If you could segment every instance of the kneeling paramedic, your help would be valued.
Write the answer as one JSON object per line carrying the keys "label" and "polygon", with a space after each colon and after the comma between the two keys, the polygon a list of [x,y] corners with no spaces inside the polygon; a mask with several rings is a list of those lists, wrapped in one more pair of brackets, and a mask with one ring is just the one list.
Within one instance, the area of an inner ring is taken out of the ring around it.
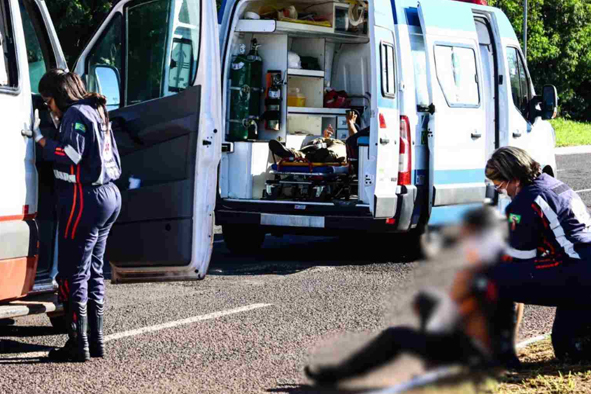
{"label": "kneeling paramedic", "polygon": [[[39,84],[39,91],[53,118],[60,120],[58,141],[44,138],[39,129],[38,111],[36,111],[33,132],[34,139],[41,146],[44,159],[53,162],[57,193],[57,207],[59,222],[58,265],[59,299],[63,303],[67,318],[69,338],[64,347],[50,352],[48,358],[56,360],[86,361],[92,357],[104,357],[103,325],[104,295],[103,259],[108,234],[120,211],[121,195],[113,181],[119,178],[121,171],[121,164],[114,136],[110,128],[105,97],[95,93],[88,93],[80,77],[74,73],[56,69],[45,73]],[[87,333],[90,322],[90,345]]]}
{"label": "kneeling paramedic", "polygon": [[541,173],[540,165],[523,150],[515,147],[504,147],[497,150],[487,162],[486,177],[492,181],[498,191],[511,197],[512,201],[506,208],[509,230],[509,244],[504,261],[490,268],[488,275],[498,286],[499,297],[527,304],[574,308],[591,308],[591,297],[589,290],[591,283],[591,218],[583,201],[569,186],[547,174]]}

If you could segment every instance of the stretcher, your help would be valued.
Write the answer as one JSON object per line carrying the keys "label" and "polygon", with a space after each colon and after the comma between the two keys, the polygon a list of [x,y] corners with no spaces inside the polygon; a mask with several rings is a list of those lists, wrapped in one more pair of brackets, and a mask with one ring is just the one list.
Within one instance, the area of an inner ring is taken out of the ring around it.
{"label": "stretcher", "polygon": [[266,187],[262,198],[273,200],[285,198],[290,200],[311,201],[329,201],[335,198],[348,197],[351,181],[349,163],[345,162],[318,163],[312,162],[304,158],[289,158],[280,161],[272,165],[270,173],[274,175],[274,179],[266,181]]}

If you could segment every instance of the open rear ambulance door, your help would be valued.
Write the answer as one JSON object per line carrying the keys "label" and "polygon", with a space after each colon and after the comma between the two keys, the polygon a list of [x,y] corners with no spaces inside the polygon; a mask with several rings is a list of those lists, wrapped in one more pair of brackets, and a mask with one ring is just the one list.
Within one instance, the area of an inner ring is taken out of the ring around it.
{"label": "open rear ambulance door", "polygon": [[221,122],[220,61],[215,0],[121,0],[112,10],[77,62],[75,71],[84,77],[89,91],[97,91],[107,96],[109,113],[122,161],[122,176],[117,182],[122,194],[122,211],[107,241],[107,258],[112,268],[112,282],[180,280],[202,279],[207,273],[213,245],[213,213],[215,202],[218,165],[221,153]]}
{"label": "open rear ambulance door", "polygon": [[430,117],[428,126],[430,215],[433,220],[432,208],[442,212],[454,205],[484,202],[486,192],[484,170],[486,159],[486,120],[483,94],[484,88],[477,33],[471,8],[466,3],[444,0],[419,1],[418,11],[422,30],[424,36],[427,59],[427,75],[430,104],[429,109]]}
{"label": "open rear ambulance door", "polygon": [[399,159],[400,118],[398,101],[397,50],[394,32],[393,10],[390,0],[376,0],[369,2],[369,30],[371,46],[371,105],[372,111],[369,147],[369,159],[364,174],[360,175],[359,184],[360,193],[365,192],[370,198],[370,208],[375,218],[392,218],[396,215],[397,201],[396,191],[398,183]]}

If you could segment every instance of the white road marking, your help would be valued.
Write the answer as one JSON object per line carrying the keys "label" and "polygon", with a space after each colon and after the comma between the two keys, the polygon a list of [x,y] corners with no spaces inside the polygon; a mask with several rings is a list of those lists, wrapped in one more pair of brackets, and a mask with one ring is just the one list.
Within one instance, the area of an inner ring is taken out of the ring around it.
{"label": "white road marking", "polygon": [[584,189],[575,191],[577,193],[582,193],[591,191],[591,189]]}
{"label": "white road marking", "polygon": [[[111,341],[166,329],[194,323],[202,321],[214,319],[230,315],[249,311],[270,306],[273,304],[253,304],[247,306],[224,311],[215,312],[208,314],[185,319],[142,328],[114,334],[109,335],[105,337],[105,342]],[[26,359],[42,358],[47,357],[48,351],[41,351],[39,352],[22,353],[17,355],[8,355],[0,354],[0,361],[8,361],[12,360],[16,361]]]}
{"label": "white road marking", "polygon": [[138,329],[115,334],[112,334],[105,337],[105,342],[138,335],[170,328],[193,323],[201,321],[213,319],[225,316],[248,311],[260,308],[271,306],[273,304],[255,304],[225,311],[215,312],[207,315],[197,316],[181,320],[171,322],[149,327],[146,327]]}
{"label": "white road marking", "polygon": [[548,337],[549,337],[550,334],[545,334],[536,337],[525,340],[516,345],[516,349],[520,349],[529,345],[533,343],[538,342]]}

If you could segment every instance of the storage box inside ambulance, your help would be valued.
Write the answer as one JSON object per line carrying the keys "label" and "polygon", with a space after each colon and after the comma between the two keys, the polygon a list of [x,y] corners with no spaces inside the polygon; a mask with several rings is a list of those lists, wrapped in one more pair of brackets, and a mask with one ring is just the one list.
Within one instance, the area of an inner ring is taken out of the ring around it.
{"label": "storage box inside ambulance", "polygon": [[478,38],[471,6],[465,3],[443,0],[419,1],[418,12],[424,38],[427,57],[427,77],[430,102],[428,127],[429,169],[428,173],[430,214],[429,225],[445,224],[457,219],[466,206],[477,203],[481,204],[485,200],[486,190],[484,171],[486,156],[485,134],[486,130],[485,104],[483,76],[479,52]]}
{"label": "storage box inside ambulance", "polygon": [[122,193],[122,211],[110,234],[107,245],[107,258],[112,267],[112,282],[181,280],[202,279],[207,273],[213,245],[213,212],[216,198],[217,170],[221,153],[221,114],[219,43],[215,0],[157,0],[153,1],[123,0],[114,7],[76,63],[75,71],[85,77],[89,89],[108,95],[109,113],[121,157],[123,174],[117,183]]}

